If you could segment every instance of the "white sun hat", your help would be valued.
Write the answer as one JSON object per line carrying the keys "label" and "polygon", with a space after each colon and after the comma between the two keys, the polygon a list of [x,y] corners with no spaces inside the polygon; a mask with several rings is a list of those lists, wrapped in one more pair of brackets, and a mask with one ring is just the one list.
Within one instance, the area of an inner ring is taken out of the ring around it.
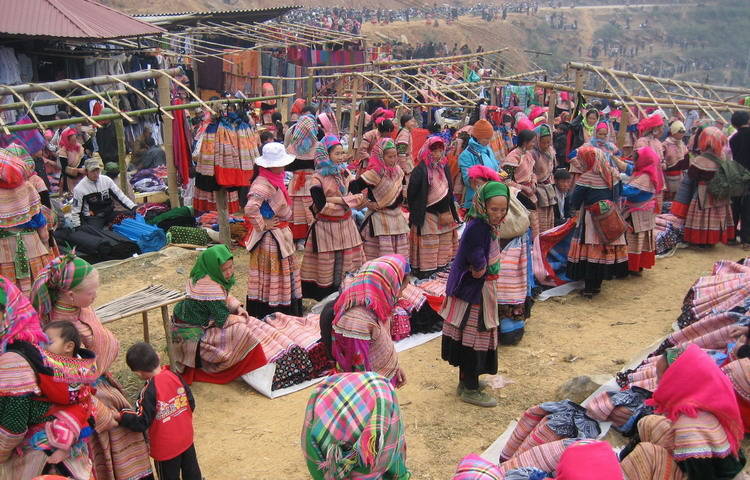
{"label": "white sun hat", "polygon": [[264,145],[262,149],[262,155],[255,160],[256,165],[267,168],[282,167],[288,165],[294,161],[295,157],[287,153],[283,144],[276,142],[271,142]]}

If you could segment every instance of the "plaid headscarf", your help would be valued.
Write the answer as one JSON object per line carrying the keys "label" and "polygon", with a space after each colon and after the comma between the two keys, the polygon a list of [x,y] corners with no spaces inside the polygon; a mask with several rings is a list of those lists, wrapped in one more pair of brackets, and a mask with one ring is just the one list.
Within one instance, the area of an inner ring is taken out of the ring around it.
{"label": "plaid headscarf", "polygon": [[704,128],[700,134],[698,141],[698,147],[701,152],[705,152],[712,153],[716,156],[722,158],[728,142],[725,134],[718,128],[712,126]]}
{"label": "plaid headscarf", "polygon": [[80,285],[87,276],[94,270],[93,266],[86,261],[76,256],[74,251],[70,253],[53,259],[40,273],[33,284],[30,298],[40,317],[45,324],[49,322],[51,312],[58,297],[61,292],[70,290]]}
{"label": "plaid headscarf", "polygon": [[583,172],[576,184],[596,189],[613,188],[614,185],[619,182],[619,177],[616,178],[613,169],[607,162],[604,151],[596,147],[584,145],[577,150],[577,155],[571,161],[571,165]]}
{"label": "plaid headscarf", "polygon": [[329,176],[341,174],[343,172],[348,168],[346,163],[337,164],[332,161],[329,154],[330,149],[337,145],[341,145],[339,138],[334,135],[326,135],[318,145],[315,154],[315,170],[323,176]]}
{"label": "plaid headscarf", "polygon": [[305,114],[300,117],[295,125],[291,129],[289,145],[290,149],[294,151],[295,155],[306,155],[312,150],[316,142],[318,131],[318,125],[316,117],[311,114]]}
{"label": "plaid headscarf", "polygon": [[386,255],[365,263],[355,275],[348,287],[342,293],[334,305],[335,317],[334,323],[347,311],[355,307],[361,306],[372,309],[381,322],[385,322],[398,298],[404,278],[409,271],[409,264],[403,255]]}
{"label": "plaid headscarf", "polygon": [[411,476],[405,464],[406,449],[404,427],[400,417],[400,410],[396,393],[387,379],[373,372],[345,373],[329,376],[315,390],[308,401],[301,438],[302,446],[312,478],[316,480],[335,480],[347,478],[362,480],[375,480],[387,477],[399,480],[406,480]]}
{"label": "plaid headscarf", "polygon": [[35,344],[48,341],[42,330],[38,315],[27,298],[14,283],[0,275],[0,352],[4,352],[8,344],[18,340],[26,341]]}
{"label": "plaid headscarf", "polygon": [[26,163],[27,166],[31,169],[32,173],[29,174],[32,176],[35,168],[35,162],[25,147],[17,143],[12,143],[4,149],[12,155]]}
{"label": "plaid headscarf", "polygon": [[469,454],[461,460],[453,477],[453,480],[502,480],[505,476],[498,466],[490,462],[475,454]]}

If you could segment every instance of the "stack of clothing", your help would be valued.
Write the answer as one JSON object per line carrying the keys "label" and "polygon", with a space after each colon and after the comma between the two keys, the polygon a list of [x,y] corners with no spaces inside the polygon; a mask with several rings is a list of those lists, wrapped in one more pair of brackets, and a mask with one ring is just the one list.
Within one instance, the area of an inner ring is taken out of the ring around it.
{"label": "stack of clothing", "polygon": [[292,386],[327,374],[331,368],[331,362],[320,339],[319,315],[310,314],[305,318],[276,313],[261,319],[252,318],[248,325],[252,331],[253,337],[259,341],[269,363],[276,363],[276,368],[272,384],[272,391]]}
{"label": "stack of clothing", "polygon": [[139,170],[130,177],[130,182],[135,192],[148,192],[165,191],[167,188],[167,172],[166,165],[154,168],[148,168]]}
{"label": "stack of clothing", "polygon": [[657,363],[662,354],[685,351],[689,345],[695,345],[703,350],[724,372],[732,381],[746,428],[750,430],[750,358],[745,358],[742,351],[747,333],[738,341],[735,335],[737,327],[750,327],[750,261],[746,259],[741,262],[723,261],[716,262],[710,275],[699,278],[691,288],[685,299],[682,313],[678,321],[679,330],[673,333],[638,367],[618,373],[617,382],[623,388],[655,390],[658,384]]}

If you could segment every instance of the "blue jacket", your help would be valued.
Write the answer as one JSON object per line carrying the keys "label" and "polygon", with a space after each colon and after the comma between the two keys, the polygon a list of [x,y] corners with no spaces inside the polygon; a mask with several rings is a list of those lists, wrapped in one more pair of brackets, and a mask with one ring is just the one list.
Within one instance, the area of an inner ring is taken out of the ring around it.
{"label": "blue jacket", "polygon": [[476,165],[484,165],[496,171],[499,171],[499,165],[492,150],[489,146],[482,146],[472,137],[469,141],[467,148],[460,154],[458,162],[463,182],[465,187],[464,200],[463,208],[470,208],[474,197],[474,191],[471,187],[468,174],[469,168]]}

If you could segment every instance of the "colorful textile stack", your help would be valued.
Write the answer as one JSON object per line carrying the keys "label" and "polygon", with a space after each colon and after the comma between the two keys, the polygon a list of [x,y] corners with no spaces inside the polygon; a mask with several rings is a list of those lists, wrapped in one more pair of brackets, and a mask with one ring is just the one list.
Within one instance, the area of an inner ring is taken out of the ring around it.
{"label": "colorful textile stack", "polygon": [[303,318],[277,313],[268,316],[261,320],[252,317],[248,323],[253,335],[260,343],[269,363],[276,363],[276,368],[272,384],[272,390],[284,388],[324,375],[329,366],[328,358],[323,348],[321,357],[319,315],[309,315]]}
{"label": "colorful textile stack", "polygon": [[259,140],[255,132],[248,123],[235,114],[231,114],[208,126],[202,142],[200,154],[196,166],[196,186],[204,190],[214,191],[222,187],[241,187],[249,185],[249,181],[254,167],[254,159],[259,156],[258,148]]}
{"label": "colorful textile stack", "polygon": [[597,438],[600,433],[600,428],[598,423],[587,415],[586,410],[581,406],[569,400],[558,402],[546,402],[528,409],[523,415],[501,453],[500,461],[504,462],[536,446],[568,438]]}
{"label": "colorful textile stack", "polygon": [[[196,211],[209,211],[216,210],[215,192],[221,188],[244,187],[248,186],[253,172],[255,158],[259,157],[259,138],[255,129],[236,113],[231,113],[208,126],[201,142],[200,152],[197,159],[193,205]],[[227,199],[229,214],[240,211],[238,192],[230,190],[227,194]]]}

